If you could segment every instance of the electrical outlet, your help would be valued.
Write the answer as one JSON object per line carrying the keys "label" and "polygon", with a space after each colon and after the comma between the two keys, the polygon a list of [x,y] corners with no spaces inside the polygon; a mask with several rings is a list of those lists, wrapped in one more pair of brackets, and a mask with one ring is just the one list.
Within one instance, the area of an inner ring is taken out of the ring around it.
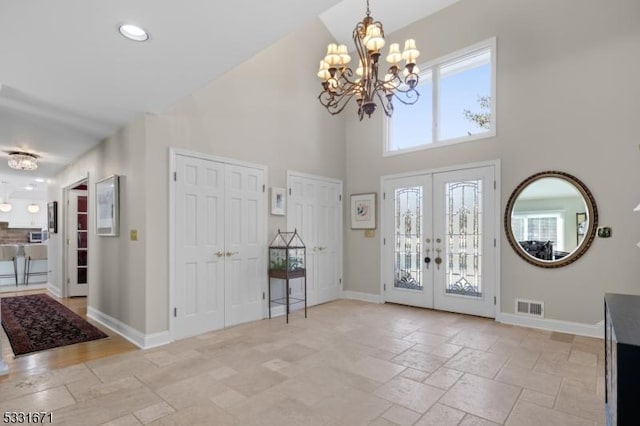
{"label": "electrical outlet", "polygon": [[603,238],[610,238],[612,234],[612,229],[609,227],[600,227],[602,228],[598,228],[597,233],[598,237]]}

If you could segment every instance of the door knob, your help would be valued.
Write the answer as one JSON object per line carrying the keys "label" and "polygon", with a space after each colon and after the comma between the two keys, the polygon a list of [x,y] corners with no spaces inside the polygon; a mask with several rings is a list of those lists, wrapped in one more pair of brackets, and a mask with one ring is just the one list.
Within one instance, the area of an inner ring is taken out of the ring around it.
{"label": "door knob", "polygon": [[228,251],[224,254],[226,254],[226,256],[232,256],[239,253],[240,252],[234,252]]}
{"label": "door knob", "polygon": [[216,252],[216,256],[218,257],[222,257],[226,254],[225,253],[221,251],[217,251],[219,252]]}

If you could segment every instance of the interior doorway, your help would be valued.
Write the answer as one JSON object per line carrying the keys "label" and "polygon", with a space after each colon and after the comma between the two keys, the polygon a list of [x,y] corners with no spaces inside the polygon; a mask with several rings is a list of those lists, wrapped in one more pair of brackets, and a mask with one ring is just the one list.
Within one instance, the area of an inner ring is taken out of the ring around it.
{"label": "interior doorway", "polygon": [[64,233],[65,258],[64,279],[67,297],[88,296],[89,278],[89,266],[88,262],[89,254],[89,198],[88,177],[73,184],[65,189],[65,205],[64,214],[65,220]]}

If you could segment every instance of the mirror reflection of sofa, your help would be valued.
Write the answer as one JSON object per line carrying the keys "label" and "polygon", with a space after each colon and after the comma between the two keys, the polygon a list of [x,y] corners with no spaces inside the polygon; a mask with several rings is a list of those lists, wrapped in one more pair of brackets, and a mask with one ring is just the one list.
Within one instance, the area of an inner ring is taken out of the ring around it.
{"label": "mirror reflection of sofa", "polygon": [[520,246],[530,255],[539,259],[546,260],[553,260],[553,245],[552,241],[541,241],[532,240],[528,241],[519,241]]}

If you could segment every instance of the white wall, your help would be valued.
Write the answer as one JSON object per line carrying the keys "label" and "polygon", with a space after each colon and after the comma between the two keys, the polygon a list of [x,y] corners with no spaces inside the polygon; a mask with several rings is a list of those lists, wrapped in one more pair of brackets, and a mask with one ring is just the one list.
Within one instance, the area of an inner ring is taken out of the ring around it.
{"label": "white wall", "polygon": [[[330,36],[319,20],[315,20],[182,101],[166,114],[147,115],[81,158],[58,176],[55,188],[50,189],[49,200],[61,200],[61,189],[89,173],[91,191],[97,179],[113,173],[121,175],[121,229],[119,238],[96,237],[94,232],[90,233],[90,306],[148,335],[168,330],[169,325],[169,249],[168,244],[169,214],[169,148],[174,147],[234,159],[267,165],[269,169],[268,187],[285,187],[287,169],[342,179],[346,176],[344,118],[330,116],[317,100],[321,87],[319,79],[315,78],[319,58],[324,54]],[[286,228],[286,219],[281,216],[269,216],[269,237],[273,236],[278,228]],[[51,256],[59,266],[61,262],[62,237],[58,235],[53,238],[54,248]],[[138,229],[138,242],[128,242],[129,229]],[[58,287],[62,284],[60,266],[52,274]],[[92,231],[94,200],[90,194]]]}
{"label": "white wall", "polygon": [[[146,273],[145,240],[129,241],[129,229],[137,229],[140,235],[146,235],[145,205],[147,191],[145,177],[145,120],[141,118],[79,158],[56,177],[55,182],[49,186],[49,201],[58,201],[58,234],[51,235],[49,245],[50,284],[59,292],[63,293],[63,254],[65,235],[63,189],[89,176],[89,258],[88,262],[89,288],[88,306],[142,332],[146,329],[145,316]],[[120,235],[116,237],[100,237],[95,234],[95,182],[113,174],[120,175]]]}
{"label": "white wall", "polygon": [[[380,176],[478,161],[500,159],[502,166],[502,213],[511,192],[526,177],[542,170],[560,170],[575,175],[590,188],[598,205],[601,225],[613,226],[613,238],[595,240],[589,251],[578,261],[561,269],[543,269],[527,264],[511,250],[501,229],[502,312],[512,312],[515,297],[545,301],[546,318],[594,324],[602,319],[602,301],[604,292],[639,293],[640,253],[635,244],[640,238],[640,215],[630,212],[640,200],[640,168],[636,119],[640,87],[636,79],[640,72],[640,3],[636,0],[487,0],[483,1],[464,0],[436,14],[386,37],[390,42],[414,37],[422,54],[419,59],[427,61],[493,36],[497,36],[497,136],[493,138],[386,158],[382,158],[383,134],[382,113],[360,123],[352,114],[347,123],[347,194],[379,190]],[[347,228],[345,247],[345,286],[347,290],[378,294],[380,283],[379,269],[369,267],[380,260],[380,235],[372,239]]]}

